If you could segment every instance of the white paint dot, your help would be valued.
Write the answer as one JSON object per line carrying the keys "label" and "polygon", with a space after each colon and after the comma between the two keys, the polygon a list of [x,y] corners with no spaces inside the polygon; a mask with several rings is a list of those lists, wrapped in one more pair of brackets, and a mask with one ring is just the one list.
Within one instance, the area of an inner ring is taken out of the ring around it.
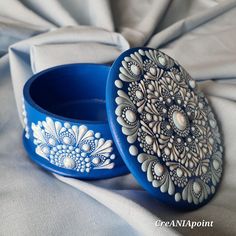
{"label": "white paint dot", "polygon": [[85,143],[87,144],[83,144],[82,146],[82,150],[86,152],[90,151],[91,148],[89,144]]}
{"label": "white paint dot", "polygon": [[129,149],[129,153],[134,156],[137,156],[138,152],[138,150],[136,146],[132,145],[131,145]]}
{"label": "white paint dot", "polygon": [[192,168],[194,167],[194,165],[192,161],[189,161],[189,167]]}
{"label": "white paint dot", "polygon": [[202,171],[204,174],[207,173],[207,167],[206,166],[202,166]]}
{"label": "white paint dot", "polygon": [[138,99],[143,99],[143,93],[141,91],[137,90],[135,94]]}
{"label": "white paint dot", "polygon": [[176,193],[175,196],[175,201],[177,202],[181,200],[181,197],[180,193]]}
{"label": "white paint dot", "polygon": [[201,103],[198,104],[200,109],[203,109],[204,105]]}
{"label": "white paint dot", "polygon": [[156,163],[154,167],[154,172],[158,177],[159,175],[159,177],[163,175],[164,171],[164,170],[163,166],[159,163]]}
{"label": "white paint dot", "polygon": [[212,118],[209,122],[211,127],[214,128],[216,127],[216,123],[214,119],[213,121]]}
{"label": "white paint dot", "polygon": [[178,111],[174,111],[173,114],[173,121],[175,125],[179,130],[183,130],[185,129],[187,125],[187,121],[185,116],[181,113],[183,112]]}
{"label": "white paint dot", "polygon": [[42,148],[43,153],[48,154],[49,152],[49,147],[45,146],[44,148],[43,146],[43,150]]}
{"label": "white paint dot", "polygon": [[115,80],[115,86],[118,88],[122,88],[123,86],[123,84],[121,80]]}
{"label": "white paint dot", "polygon": [[196,82],[194,80],[190,80],[189,83],[190,87],[195,88],[196,86]]}
{"label": "white paint dot", "polygon": [[193,184],[193,191],[197,194],[199,194],[201,191],[201,187],[199,183],[195,181]]}
{"label": "white paint dot", "polygon": [[140,75],[140,68],[136,65],[132,64],[134,65],[131,65],[131,70],[133,74],[137,76]]}
{"label": "white paint dot", "polygon": [[63,163],[65,167],[66,168],[71,169],[75,167],[75,161],[69,157],[66,157],[63,162]]}
{"label": "white paint dot", "polygon": [[182,169],[178,168],[177,167],[176,173],[178,177],[182,177],[183,176],[183,172]]}
{"label": "white paint dot", "polygon": [[165,153],[168,157],[170,154],[170,149],[166,147],[164,150]]}
{"label": "white paint dot", "polygon": [[136,121],[136,114],[131,110],[127,110],[125,113],[125,115],[128,121],[132,123]]}
{"label": "white paint dot", "polygon": [[67,137],[67,136],[63,138],[63,142],[66,144],[70,144],[71,142],[71,141],[70,137]]}
{"label": "white paint dot", "polygon": [[96,133],[95,136],[95,138],[100,138],[101,137],[101,133]]}
{"label": "white paint dot", "polygon": [[153,143],[153,138],[151,136],[147,135],[145,138],[145,140],[148,145],[152,145]]}
{"label": "white paint dot", "polygon": [[178,74],[176,74],[175,77],[177,81],[180,81],[181,79],[180,75]]}
{"label": "white paint dot", "polygon": [[55,146],[56,142],[53,138],[50,138],[48,141],[50,145]]}
{"label": "white paint dot", "polygon": [[213,195],[215,192],[215,187],[213,186],[211,186],[211,191]]}
{"label": "white paint dot", "polygon": [[148,113],[146,114],[146,118],[149,122],[150,121],[152,120],[152,116]]}
{"label": "white paint dot", "polygon": [[149,90],[153,91],[154,90],[154,86],[151,84],[149,84],[148,87]]}
{"label": "white paint dot", "polygon": [[100,163],[101,159],[97,157],[95,157],[94,159],[93,157],[92,163],[96,165]]}
{"label": "white paint dot", "polygon": [[150,71],[151,74],[155,76],[157,73],[156,68],[154,67],[150,67],[149,71]]}
{"label": "white paint dot", "polygon": [[220,165],[219,161],[215,160],[213,160],[213,166],[215,170],[218,170],[220,166]]}
{"label": "white paint dot", "polygon": [[160,56],[158,59],[158,61],[162,64],[160,65],[164,65],[162,66],[166,65],[166,61],[165,58]]}

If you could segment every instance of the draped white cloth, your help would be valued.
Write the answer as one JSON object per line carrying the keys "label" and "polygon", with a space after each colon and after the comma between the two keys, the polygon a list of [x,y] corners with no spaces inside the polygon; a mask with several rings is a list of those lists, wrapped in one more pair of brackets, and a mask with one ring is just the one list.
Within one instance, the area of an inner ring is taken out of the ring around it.
{"label": "draped white cloth", "polygon": [[[236,235],[236,180],[236,161],[235,157],[236,149],[236,30],[236,0],[109,0],[40,0],[0,0],[0,149],[0,235],[145,235],[189,235]],[[46,68],[61,64],[83,62],[107,63],[113,61],[122,51],[135,46],[148,46],[157,48],[175,58],[187,69],[194,79],[201,81],[201,87],[210,100],[220,123],[225,145],[225,163],[222,183],[216,195],[210,203],[201,209],[190,212],[178,212],[163,205],[140,187],[131,174],[116,178],[98,181],[82,181],[53,175],[40,168],[30,161],[22,145],[21,102],[23,85],[33,74]],[[213,228],[181,228],[155,227],[155,221],[160,219],[166,221],[177,219],[214,221]]]}

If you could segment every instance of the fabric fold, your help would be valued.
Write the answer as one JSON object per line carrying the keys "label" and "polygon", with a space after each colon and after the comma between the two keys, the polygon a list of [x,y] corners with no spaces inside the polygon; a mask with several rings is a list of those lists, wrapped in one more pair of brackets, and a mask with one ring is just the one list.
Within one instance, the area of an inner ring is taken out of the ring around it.
{"label": "fabric fold", "polygon": [[112,61],[123,51],[129,48],[129,44],[120,34],[101,29],[94,27],[66,27],[43,34],[34,37],[12,45],[9,50],[10,64],[14,91],[19,114],[22,121],[22,93],[25,82],[35,73],[43,69],[65,63],[91,62],[108,63]]}

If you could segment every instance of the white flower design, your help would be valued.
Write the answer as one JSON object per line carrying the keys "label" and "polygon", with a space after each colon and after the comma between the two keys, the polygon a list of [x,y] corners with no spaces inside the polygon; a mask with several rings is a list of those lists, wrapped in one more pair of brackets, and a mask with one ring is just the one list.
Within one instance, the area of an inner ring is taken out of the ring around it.
{"label": "white flower design", "polygon": [[141,167],[143,171],[147,172],[147,178],[149,182],[152,182],[153,187],[160,187],[161,192],[167,192],[171,195],[174,194],[175,190],[175,188],[168,171],[167,170],[157,159],[155,156],[150,155],[143,153],[142,153],[138,155],[138,161],[142,164]]}
{"label": "white flower design", "polygon": [[146,92],[145,85],[143,81],[140,81],[140,83],[134,82],[130,83],[128,90],[129,91],[128,94],[132,102],[138,107],[137,110],[140,113],[142,113],[143,109],[144,108],[147,101],[146,96]]}
{"label": "white flower design", "polygon": [[135,52],[135,53],[130,55],[129,57],[125,57],[123,61],[122,62],[122,67],[120,67],[120,71],[119,78],[123,81],[127,82],[131,82],[139,80],[143,70],[142,64],[143,64],[142,58],[139,53]]}
{"label": "white flower design", "polygon": [[183,200],[187,200],[189,203],[193,203],[192,202],[196,205],[202,202],[203,202],[203,200],[207,199],[211,191],[209,186],[203,181],[201,179],[197,179],[193,180],[191,179],[183,190],[182,195]]}
{"label": "white flower design", "polygon": [[189,170],[179,163],[175,162],[166,162],[166,165],[169,167],[170,171],[171,178],[175,185],[179,187],[183,187],[187,184],[188,180],[188,176],[189,177],[191,176],[191,172]]}
{"label": "white flower design", "polygon": [[152,49],[148,50],[139,50],[139,53],[146,56],[148,58],[159,67],[162,68],[170,68],[174,66],[174,61],[173,59],[169,57],[165,54],[160,51],[156,50],[151,50]]}
{"label": "white flower design", "polygon": [[132,143],[136,141],[139,125],[139,123],[137,119],[137,110],[135,106],[132,102],[127,94],[121,90],[119,90],[118,93],[119,97],[116,98],[116,102],[118,106],[115,112],[117,116],[117,120],[122,127],[122,131],[126,136],[127,134],[127,141],[130,143]]}
{"label": "white flower design", "polygon": [[57,166],[64,168],[71,169],[75,170],[79,172],[89,172],[93,169],[110,169],[114,167],[114,162],[112,162],[116,155],[112,154],[112,141],[101,138],[101,134],[99,133],[94,134],[93,130],[88,130],[88,128],[84,125],[79,126],[75,125],[71,125],[67,122],[63,124],[57,121],[54,122],[51,118],[47,117],[45,121],[40,122],[40,121],[36,124],[32,123],[31,127],[32,127],[34,139],[34,144],[36,145],[35,152],[42,157],[46,159],[51,163]]}

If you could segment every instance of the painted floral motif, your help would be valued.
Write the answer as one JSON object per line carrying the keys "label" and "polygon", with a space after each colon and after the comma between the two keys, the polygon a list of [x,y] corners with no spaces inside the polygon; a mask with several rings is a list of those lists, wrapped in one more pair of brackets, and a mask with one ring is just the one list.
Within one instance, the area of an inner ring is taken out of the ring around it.
{"label": "painted floral motif", "polygon": [[141,167],[143,171],[147,172],[147,177],[148,181],[152,182],[153,187],[160,187],[160,191],[163,192],[168,192],[168,194],[173,195],[174,193],[175,188],[168,171],[158,160],[155,156],[153,156],[143,153],[142,153],[138,155],[138,160],[141,164],[142,163]]}
{"label": "painted floral motif", "polygon": [[115,155],[112,152],[112,140],[105,140],[102,138],[100,133],[95,133],[91,130],[90,130],[84,125],[79,126],[75,125],[71,125],[67,122],[63,124],[57,121],[55,123],[51,118],[47,117],[45,121],[39,122],[36,124],[32,123],[32,127],[34,139],[34,143],[36,146],[35,152],[49,161],[53,164],[63,168],[71,169],[75,170],[79,172],[89,172],[94,169],[112,169],[114,166],[114,162],[111,161],[115,159]]}
{"label": "painted floral motif", "polygon": [[117,97],[116,102],[118,105],[115,112],[118,117],[117,120],[122,127],[122,131],[126,136],[127,134],[127,140],[129,143],[133,143],[137,139],[137,135],[139,126],[139,123],[137,119],[137,110],[135,106],[132,102],[127,94],[126,94],[121,90],[119,90],[118,93],[119,97]]}
{"label": "painted floral motif", "polygon": [[175,61],[160,51],[149,49],[145,50],[140,49],[124,59],[121,64],[119,78],[121,80],[116,80],[117,94],[116,102],[117,106],[116,110],[117,120],[122,127],[122,132],[127,136],[127,140],[132,146],[140,147],[137,153],[137,159],[141,166],[142,171],[147,172],[147,180],[152,183],[153,187],[159,188],[163,192],[167,192],[171,195],[175,193],[174,197],[176,201],[184,200],[194,204],[198,204],[208,197],[209,194],[214,193],[216,185],[219,181],[222,173],[222,157],[223,149],[221,143],[221,139],[216,120],[212,111],[204,94],[197,89],[196,83],[184,69]]}
{"label": "painted floral motif", "polygon": [[136,81],[140,79],[142,74],[143,68],[142,64],[143,64],[142,58],[140,54],[136,52],[135,53],[130,55],[129,57],[125,57],[123,61],[122,62],[122,67],[120,67],[120,72],[121,72],[119,76],[121,80],[127,82],[131,82]]}
{"label": "painted floral motif", "polygon": [[203,200],[207,199],[209,194],[210,194],[210,188],[206,183],[199,179],[194,179],[196,180],[190,180],[186,186],[183,190],[182,195],[183,200],[187,200],[190,203],[198,204],[202,202],[203,202]]}

